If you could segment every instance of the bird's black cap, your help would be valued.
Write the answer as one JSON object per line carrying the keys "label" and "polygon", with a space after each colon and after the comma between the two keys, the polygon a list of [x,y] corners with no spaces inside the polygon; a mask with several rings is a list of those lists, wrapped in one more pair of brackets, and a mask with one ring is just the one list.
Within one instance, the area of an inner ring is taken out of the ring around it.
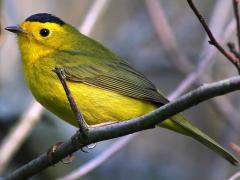
{"label": "bird's black cap", "polygon": [[25,21],[36,22],[46,23],[47,22],[56,23],[60,25],[64,25],[66,23],[59,18],[51,14],[45,13],[37,13],[39,14],[35,14],[27,18]]}

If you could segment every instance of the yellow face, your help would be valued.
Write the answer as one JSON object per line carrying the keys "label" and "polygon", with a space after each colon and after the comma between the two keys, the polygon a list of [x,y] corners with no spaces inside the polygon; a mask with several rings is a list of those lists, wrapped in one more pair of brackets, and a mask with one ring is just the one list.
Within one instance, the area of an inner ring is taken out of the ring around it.
{"label": "yellow face", "polygon": [[50,45],[56,46],[55,45],[56,39],[59,39],[59,37],[62,37],[67,34],[66,33],[63,27],[58,24],[54,23],[46,22],[47,23],[35,22],[26,21],[18,25],[27,33],[20,33],[19,36],[21,37],[28,38],[30,42],[31,41],[36,41],[41,44]]}
{"label": "yellow face", "polygon": [[34,22],[26,21],[18,25],[27,33],[25,34],[23,33],[18,35],[23,35],[26,37],[31,38],[38,41],[43,43],[47,41],[48,41],[54,37],[54,34],[56,37],[56,33],[64,33],[64,29],[59,25],[55,23],[48,23]]}
{"label": "yellow face", "polygon": [[51,23],[31,22],[27,21],[22,23],[18,26],[25,32],[23,33],[18,33],[18,37],[20,48],[22,52],[21,54],[27,57],[22,57],[25,59],[33,58],[35,59],[41,57],[39,56],[44,56],[60,48],[62,43],[63,43],[60,37],[65,35],[64,28],[61,26],[55,23]]}
{"label": "yellow face", "polygon": [[[71,47],[76,37],[76,33],[74,32],[74,28],[66,24],[62,25],[52,22],[46,22],[44,23],[40,22],[36,22],[26,21],[22,23],[19,26],[23,32],[17,33],[18,37],[19,44],[22,56],[23,61],[28,62],[34,61],[51,53],[61,50],[69,49],[73,48]],[[75,38],[72,36],[75,35]]]}

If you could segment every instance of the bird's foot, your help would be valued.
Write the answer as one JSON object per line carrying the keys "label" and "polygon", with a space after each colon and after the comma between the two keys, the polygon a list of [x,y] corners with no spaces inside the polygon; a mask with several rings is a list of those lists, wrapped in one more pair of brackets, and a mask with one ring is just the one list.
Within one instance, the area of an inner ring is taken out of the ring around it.
{"label": "bird's foot", "polygon": [[80,143],[84,140],[84,136],[78,129],[77,131],[71,138],[71,142],[73,146],[80,147],[80,150],[85,153],[89,153],[88,149],[89,150],[90,150],[96,147],[96,143],[88,144]]}
{"label": "bird's foot", "polygon": [[63,142],[59,142],[51,146],[47,152],[47,154],[48,160],[51,165],[54,165],[53,158],[54,154],[57,150],[59,147]]}
{"label": "bird's foot", "polygon": [[[62,143],[63,145],[63,142],[59,142],[55,144],[50,147],[47,153],[48,160],[51,165],[54,165],[55,164],[53,160],[53,158],[54,154],[61,145]],[[76,157],[72,154],[69,155],[65,158],[60,161],[64,164],[68,164],[72,162],[75,158]]]}
{"label": "bird's foot", "polygon": [[77,131],[71,138],[71,143],[73,146],[77,146],[80,147],[78,146],[82,147],[79,149],[83,152],[88,153],[88,151],[86,151],[82,148],[84,148],[84,144],[81,143],[82,139],[83,139],[82,134],[78,129]]}

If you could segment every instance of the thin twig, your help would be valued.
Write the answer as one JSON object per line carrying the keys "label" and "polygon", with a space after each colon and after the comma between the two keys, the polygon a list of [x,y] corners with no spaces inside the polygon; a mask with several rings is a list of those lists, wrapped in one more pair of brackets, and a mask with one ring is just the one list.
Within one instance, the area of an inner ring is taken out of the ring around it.
{"label": "thin twig", "polygon": [[[224,32],[226,21],[230,18],[228,18],[230,14],[232,11],[232,5],[230,1],[222,0],[217,0],[219,1],[215,1],[214,6],[212,9],[211,14],[209,18],[209,22],[208,25],[215,37],[215,39],[219,39],[222,38],[222,35]],[[208,42],[209,38],[207,34],[204,39],[203,47],[201,52],[200,55],[201,56],[202,56],[213,49],[217,49],[215,48],[210,48]],[[233,20],[234,26],[235,28],[235,20]],[[223,10],[224,8],[224,12]],[[222,18],[219,18],[220,17]]]}
{"label": "thin twig", "polygon": [[[213,65],[213,62],[210,63],[211,58],[212,60],[213,55],[217,53],[216,49],[212,48],[207,48],[210,50],[208,51],[205,46],[202,53],[200,54],[204,54],[205,50],[207,54],[205,56],[201,55],[200,55],[199,59],[199,63],[195,71],[194,71],[187,76],[185,80],[182,81],[176,90],[170,97],[174,99],[175,98],[184,92],[194,83],[196,83],[200,85],[205,83],[206,82],[212,82],[211,78],[204,76],[202,76],[207,68],[209,68],[212,63]],[[211,100],[213,103],[222,114],[227,121],[228,124],[233,128],[238,131],[238,127],[236,121],[238,116],[238,112],[227,97],[222,97],[220,98]],[[224,22],[222,19],[221,22],[222,25],[218,25],[217,27],[216,23],[212,22],[216,20],[216,22],[219,17],[219,13],[216,12],[218,12],[222,13],[222,8],[224,5],[225,7],[227,2],[222,1],[224,2],[222,3],[218,2],[220,3],[217,4],[213,14],[215,16],[211,18],[211,20],[211,24],[210,22],[212,28],[218,28],[217,30],[213,29],[217,36],[221,36],[219,28],[224,26]],[[222,43],[223,43],[227,40],[234,30],[236,25],[235,24],[234,20],[232,20],[226,27],[226,28],[223,34],[223,38],[221,42]],[[228,105],[228,108],[226,108],[226,105]],[[231,114],[231,116],[228,115]],[[216,16],[217,18],[214,17]],[[228,109],[227,111],[225,110]]]}
{"label": "thin twig", "polygon": [[[145,0],[147,6],[150,14],[151,19],[164,47],[167,49],[171,46],[170,51],[166,51],[173,57],[170,59],[175,59],[176,62],[172,64],[179,64],[179,66],[175,66],[177,70],[186,74],[191,70],[187,68],[185,70],[181,70],[186,66],[180,66],[182,61],[179,61],[179,56],[182,56],[176,53],[172,53],[171,49],[176,49],[175,52],[181,52],[178,46],[171,28],[167,22],[167,20],[160,2],[155,0]],[[205,71],[208,66],[209,69],[209,64],[208,62],[217,51],[213,48],[209,48],[209,44],[204,43],[204,47],[202,51],[203,51],[210,55],[203,56],[205,57],[200,56],[199,65],[194,72],[194,76],[189,76],[188,81],[183,81],[180,85],[169,97],[170,100],[174,99],[178,96],[189,87],[189,82],[194,82],[199,85],[203,84],[206,82],[211,82],[211,79],[206,77],[201,77]],[[223,1],[219,1],[215,6],[212,18],[210,23],[213,30],[217,35],[219,37],[225,21],[228,13],[228,8],[231,8],[227,6],[228,2]],[[236,124],[234,120],[233,115],[237,120],[238,113],[232,105],[230,101],[225,96],[220,98],[212,100],[214,105],[216,106],[220,113],[222,113],[225,119],[227,119],[227,123],[236,130],[239,129],[234,125]],[[224,34],[224,42],[228,37],[230,33],[231,35],[234,28],[233,20],[227,27]],[[191,61],[187,57],[182,54],[186,63],[191,65]],[[220,22],[219,19],[219,12],[222,17]],[[223,7],[225,7],[225,12],[221,12]],[[228,111],[226,111],[227,107],[223,104],[228,105]],[[172,39],[174,43],[169,43]],[[231,111],[232,115],[230,117],[229,114]],[[205,54],[204,52],[200,54]],[[222,103],[224,100],[224,104]]]}
{"label": "thin twig", "polygon": [[[137,132],[143,130],[151,128],[155,125],[160,123],[166,119],[176,114],[211,98],[228,93],[235,91],[240,89],[240,77],[238,76],[212,83],[207,84],[188,93],[182,96],[176,100],[165,105],[148,114],[141,117],[135,118],[131,120],[112,124],[95,128],[89,130],[88,137],[84,139],[80,137],[79,140],[82,145],[78,144],[78,146],[72,144],[72,140],[70,140],[60,146],[53,155],[52,159],[52,163],[56,163],[68,155],[76,151],[80,148],[89,144],[118,137]],[[51,165],[48,160],[47,154],[45,153],[35,159],[31,161],[5,177],[6,180],[11,179],[26,179],[34,175],[47,168]]]}
{"label": "thin twig", "polygon": [[[227,121],[226,122],[231,125],[226,128],[228,128],[228,133],[223,135],[224,139],[223,137],[224,144],[227,144],[230,138],[232,138],[233,134],[231,130],[229,130],[230,128],[234,127],[234,130],[239,130],[239,126],[237,125],[240,124],[235,122],[239,119],[237,116],[238,113],[236,109],[227,97],[223,97],[224,99],[225,100],[223,103],[221,100],[222,99],[214,99],[213,101],[216,106],[220,111]],[[217,172],[213,170],[210,176],[214,176],[209,179],[218,179],[224,177],[224,171],[223,173],[224,167],[225,165],[216,160],[214,163],[213,167],[216,167],[216,165],[219,167],[218,170],[219,173],[215,173]],[[236,67],[239,73],[239,58],[236,58],[235,61],[231,61]],[[232,108],[226,111],[227,108],[225,106],[225,102],[226,100],[226,103],[231,105]],[[228,116],[229,112],[233,112],[233,115]],[[209,66],[209,63],[205,63],[206,67]],[[230,25],[232,25],[232,21],[233,22],[235,26],[235,22],[233,21],[232,20]],[[223,12],[222,9],[225,9],[225,7],[223,8],[221,8],[220,11]],[[224,2],[229,3],[229,1],[226,1]],[[218,20],[220,16],[217,16]],[[230,26],[227,26],[228,30]],[[199,78],[200,82],[202,78]],[[216,1],[216,3],[218,2],[220,1]],[[222,28],[218,28],[216,29],[220,29]],[[208,79],[210,78],[206,78],[206,80]],[[215,29],[217,28],[215,27],[214,27]],[[192,79],[194,79],[193,77]]]}
{"label": "thin twig", "polygon": [[[201,78],[201,77],[208,68],[210,68],[213,63],[215,59],[211,58],[216,54],[217,50],[215,48],[211,48],[210,49],[209,44],[206,43],[208,38],[205,38],[204,44],[198,60],[198,64],[194,71],[190,72],[187,73],[187,77],[179,84],[174,92],[169,96],[173,99],[174,99],[185,92],[188,89],[195,83],[198,82],[200,85],[206,82],[206,78]],[[221,33],[223,32],[221,30],[224,26],[224,22],[225,22],[227,18],[226,18],[230,8],[230,4],[228,8],[228,4],[225,0],[223,1],[218,1],[214,8],[211,19],[210,23],[210,27],[213,28],[216,37],[222,37]],[[235,28],[235,22],[233,19],[226,27],[221,43],[224,43],[229,37],[231,35]],[[177,67],[180,71],[186,74],[187,71],[181,71],[181,69]],[[188,64],[192,62],[185,56],[188,61]],[[219,15],[221,15],[221,21],[217,20],[219,19]],[[225,9],[224,13],[222,10],[223,6]],[[176,55],[175,59],[178,60],[178,58]],[[165,37],[163,36],[159,36],[159,38]],[[157,12],[153,14],[156,16]],[[179,49],[179,46],[175,48]],[[169,28],[165,28],[166,30]],[[180,51],[182,50],[177,50]]]}
{"label": "thin twig", "polygon": [[[203,47],[199,57],[199,62],[196,70],[191,73],[187,77],[187,81],[183,81],[177,89],[170,96],[170,98],[174,99],[178,96],[184,92],[189,88],[191,84],[203,84],[206,82],[211,82],[212,80],[207,76],[203,73],[207,71],[206,70],[211,68],[215,59],[211,58],[216,54],[217,50],[215,48],[211,48],[207,42],[208,37],[206,37],[204,41]],[[215,39],[224,36],[222,43],[227,40],[229,35],[231,35],[235,28],[235,21],[233,20],[225,27],[225,23],[228,18],[227,17],[230,11],[231,3],[224,0],[215,2],[217,3],[214,6],[210,22],[210,28],[215,35]],[[212,99],[211,101],[216,108],[216,109],[223,117],[227,121],[224,121],[231,130],[235,130],[235,132],[239,132],[240,127],[238,122],[239,116],[237,109],[233,106],[231,102],[225,95],[221,97]],[[164,32],[168,29],[161,26],[167,25],[160,22],[158,23],[162,25],[157,29],[155,24],[155,28],[158,33],[158,31],[163,32],[158,34],[160,39],[165,38],[163,31],[166,35],[168,33]],[[150,17],[151,17],[152,21],[157,21],[157,14],[163,14],[164,11],[161,12],[155,11],[155,13],[151,13]],[[187,70],[182,71],[182,68],[179,68],[179,66],[175,66],[175,61],[178,61],[178,56],[174,57],[169,59],[171,60],[174,58],[174,66],[180,71],[186,74]],[[161,40],[164,47],[168,47],[168,41]],[[225,142],[230,139],[228,134],[224,136]],[[161,7],[160,1],[153,1],[159,4],[157,5]],[[171,54],[170,57],[175,54],[170,51],[166,51]],[[221,20],[219,20],[219,16],[221,16]],[[223,34],[222,29],[225,29]],[[188,58],[189,64],[191,61]],[[180,49],[179,46],[175,48]],[[165,31],[160,30],[163,28]],[[167,42],[167,45],[163,44]],[[232,135],[233,131],[230,131]],[[219,179],[218,177],[213,179]],[[149,3],[153,2],[150,0]],[[224,11],[221,10],[224,8]]]}
{"label": "thin twig", "polygon": [[64,74],[64,70],[60,68],[54,68],[53,70],[57,75],[63,87],[67,97],[70,105],[73,112],[76,117],[81,135],[83,135],[85,138],[87,135],[88,128],[86,123],[81,112],[80,112],[79,108],[76,103],[71,93],[69,88],[68,87],[66,82],[66,78]]}
{"label": "thin twig", "polygon": [[240,51],[240,25],[239,10],[239,6],[238,8],[239,4],[239,0],[232,0],[233,4],[234,13],[236,21],[236,27],[238,42],[238,51]]}
{"label": "thin twig", "polygon": [[[207,67],[211,64],[211,60],[212,58],[216,53],[217,52],[216,49],[212,48],[204,57],[201,55],[200,54],[199,62],[196,68],[196,70],[189,74],[178,86],[174,94],[172,94],[172,97],[173,99],[178,96],[182,94],[188,89],[199,79],[200,79],[201,75],[203,75]],[[222,44],[224,42],[225,42],[232,33],[235,28],[235,26],[234,21],[231,21],[227,27],[223,36]],[[206,82],[204,78],[202,82],[200,82],[201,84],[205,82],[204,81]],[[205,53],[200,53],[203,54]]]}
{"label": "thin twig", "polygon": [[[203,74],[206,70],[211,68],[215,59],[212,58],[217,52],[215,48],[211,48],[207,42],[208,37],[206,37],[204,41],[203,47],[199,57],[199,63],[195,71],[194,71],[187,76],[187,81],[183,81],[176,90],[169,97],[174,99],[181,94],[187,90],[193,83],[201,85],[207,82],[213,81],[207,76]],[[227,17],[230,11],[231,7],[231,2],[226,1],[224,0],[220,0],[215,3],[211,16],[209,25],[216,38],[218,39],[224,35],[222,43],[227,40],[229,35],[231,35],[234,30],[236,25],[234,19],[225,27],[225,23],[228,18]],[[209,102],[212,102],[216,109],[223,117],[227,121],[224,121],[231,130],[235,130],[235,132],[239,132],[240,127],[238,122],[239,118],[239,114],[236,108],[232,104],[230,100],[225,96],[213,99]],[[158,12],[160,11],[155,11],[154,13],[150,13],[151,20],[155,23],[159,23],[159,28],[155,25],[156,32],[161,31],[158,34],[162,42],[164,47],[168,47],[169,42],[164,40],[165,36],[169,36],[167,34],[172,31],[165,32],[169,28],[161,27],[169,23],[161,23],[161,21],[158,22],[158,18],[157,17],[164,13],[164,11]],[[146,2],[152,3],[152,5],[157,7],[161,6],[160,1],[152,0],[146,0]],[[224,136],[227,141],[228,142],[224,144],[229,144],[230,135],[228,134],[234,131],[230,131],[226,134]],[[174,66],[178,60],[178,56],[174,56],[176,57],[170,58],[170,60],[174,59]],[[182,68],[179,68],[179,66],[175,66],[177,70],[178,70],[186,74],[187,70],[182,71]],[[173,53],[171,51],[167,51],[171,55],[176,55]],[[186,57],[190,64],[192,62]],[[175,47],[180,51],[181,51],[179,47]],[[223,34],[222,29],[225,29]],[[166,19],[164,15],[162,17]],[[219,179],[218,177],[213,179]],[[214,175],[216,173],[213,171]],[[221,19],[218,18],[221,16]],[[171,33],[173,36],[175,35]],[[224,11],[221,10],[224,9]]]}
{"label": "thin twig", "polygon": [[229,60],[237,69],[240,74],[240,68],[238,60],[231,54],[222,47],[215,38],[208,26],[203,17],[199,12],[198,9],[197,9],[192,1],[193,0],[187,0],[188,3],[190,7],[193,11],[202,25],[208,35],[209,39],[209,43],[214,46]]}

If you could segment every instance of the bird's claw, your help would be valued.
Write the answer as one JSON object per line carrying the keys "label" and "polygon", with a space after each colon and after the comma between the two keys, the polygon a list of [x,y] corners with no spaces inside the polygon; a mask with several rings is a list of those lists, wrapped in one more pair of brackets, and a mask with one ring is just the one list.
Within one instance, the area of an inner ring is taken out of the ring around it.
{"label": "bird's claw", "polygon": [[[85,153],[89,153],[88,149],[89,150],[92,149],[97,145],[95,144],[91,146],[92,145],[87,145],[81,144],[81,140],[83,139],[82,136],[81,132],[78,130],[75,135],[71,137],[71,142],[73,146],[78,146],[78,147],[80,146],[81,147],[80,150]],[[86,145],[87,149],[88,150],[84,149]]]}

